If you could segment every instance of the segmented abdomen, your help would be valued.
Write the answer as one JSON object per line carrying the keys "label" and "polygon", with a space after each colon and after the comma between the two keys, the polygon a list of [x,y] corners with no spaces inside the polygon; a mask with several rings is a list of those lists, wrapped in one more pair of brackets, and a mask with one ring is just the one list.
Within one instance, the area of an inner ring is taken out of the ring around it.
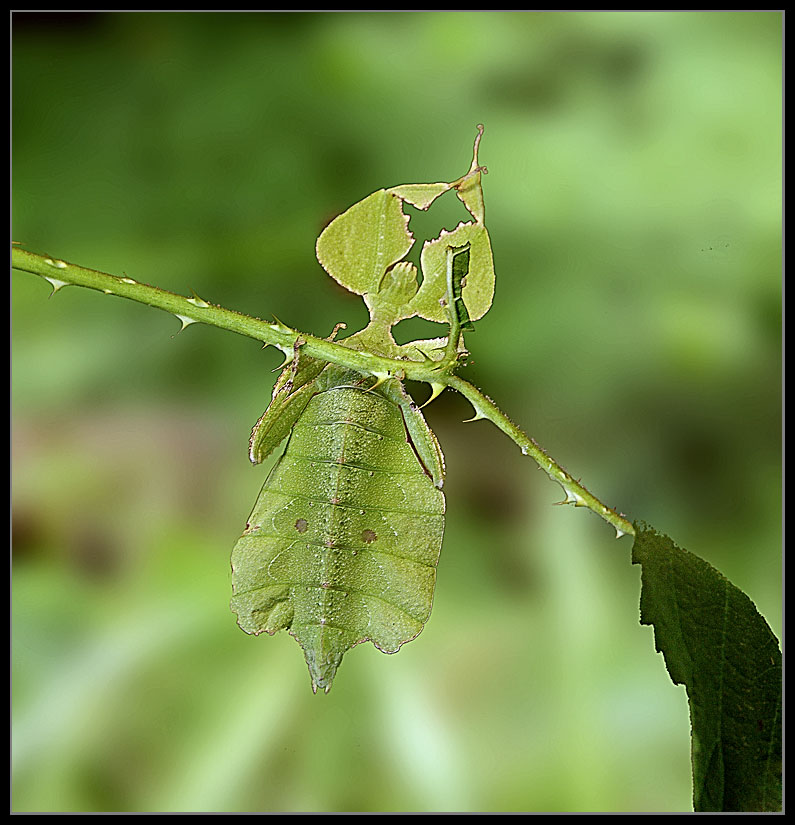
{"label": "segmented abdomen", "polygon": [[291,433],[285,452],[267,479],[232,558],[234,598],[232,604],[242,628],[251,633],[288,628],[304,648],[314,686],[328,688],[344,652],[356,643],[369,639],[384,652],[393,652],[420,632],[430,612],[443,531],[444,497],[427,475],[410,442],[399,406],[378,393],[345,386],[323,391],[312,398]]}

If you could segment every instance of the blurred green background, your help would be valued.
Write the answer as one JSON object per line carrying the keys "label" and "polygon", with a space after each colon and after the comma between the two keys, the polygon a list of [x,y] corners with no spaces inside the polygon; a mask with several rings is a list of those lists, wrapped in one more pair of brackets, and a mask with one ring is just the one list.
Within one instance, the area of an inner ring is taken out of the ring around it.
{"label": "blurred green background", "polygon": [[[13,144],[13,236],[29,249],[147,282],[327,336],[338,320],[355,332],[366,320],[365,306],[326,277],[314,258],[314,240],[330,218],[379,187],[456,178],[468,169],[476,123],[487,126],[481,149],[487,212],[498,276],[495,304],[468,340],[476,362],[464,373],[609,505],[650,522],[717,567],[753,598],[777,635],[781,632],[781,15],[777,13],[416,13],[14,14],[12,18]],[[426,411],[447,455],[448,520],[433,614],[420,638],[392,657],[363,645],[348,653],[330,695],[313,696],[301,650],[288,635],[246,637],[229,610],[229,555],[268,470],[246,460],[249,430],[267,404],[280,355],[248,339],[197,324],[177,336],[177,319],[139,305],[71,287],[54,296],[41,278],[12,273],[13,559],[13,810],[20,811],[678,811],[690,810],[689,722],[685,690],[671,685],[649,628],[638,625],[639,570],[630,564],[630,544],[589,512],[554,506],[562,492],[489,423],[461,424],[471,414],[464,400],[447,392]],[[463,217],[453,196],[411,223],[420,240]],[[406,339],[436,331],[409,321],[396,331]]]}

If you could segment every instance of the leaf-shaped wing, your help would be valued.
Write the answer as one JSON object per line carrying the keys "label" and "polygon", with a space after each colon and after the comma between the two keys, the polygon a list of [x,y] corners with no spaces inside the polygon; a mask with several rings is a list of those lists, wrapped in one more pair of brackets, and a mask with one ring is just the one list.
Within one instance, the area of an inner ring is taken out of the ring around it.
{"label": "leaf-shaped wing", "polygon": [[286,627],[304,649],[314,688],[328,690],[344,653],[355,644],[369,640],[384,652],[394,652],[420,632],[430,613],[443,531],[444,497],[417,458],[399,405],[379,392],[367,392],[351,386],[337,386],[314,395],[293,430],[283,456],[268,477],[246,527],[233,552],[233,607],[241,627],[248,633],[273,632]]}

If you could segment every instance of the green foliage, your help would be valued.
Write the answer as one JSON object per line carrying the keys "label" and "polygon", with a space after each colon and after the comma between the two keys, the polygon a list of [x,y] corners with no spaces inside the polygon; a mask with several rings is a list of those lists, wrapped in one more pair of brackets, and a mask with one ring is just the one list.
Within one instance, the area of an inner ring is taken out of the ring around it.
{"label": "green foliage", "polygon": [[692,733],[693,798],[695,811],[777,811],[781,809],[782,688],[780,651],[778,641],[750,599],[710,565],[645,524],[637,524],[631,560],[642,566],[641,623],[653,625],[657,650],[663,653],[672,682],[685,685],[689,699]]}

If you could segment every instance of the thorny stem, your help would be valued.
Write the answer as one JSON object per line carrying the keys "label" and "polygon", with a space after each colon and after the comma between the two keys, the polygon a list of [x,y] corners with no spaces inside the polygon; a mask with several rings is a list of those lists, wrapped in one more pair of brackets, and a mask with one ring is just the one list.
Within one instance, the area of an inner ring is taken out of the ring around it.
{"label": "thorny stem", "polygon": [[452,365],[446,362],[421,362],[389,358],[358,351],[327,339],[320,339],[291,329],[280,322],[272,323],[211,304],[196,296],[188,298],[131,279],[84,268],[55,258],[26,251],[14,245],[12,249],[12,268],[42,276],[51,284],[54,292],[67,285],[77,285],[126,298],[158,308],[175,315],[182,323],[182,329],[193,323],[205,323],[243,335],[276,347],[291,358],[297,346],[309,356],[381,378],[390,376],[431,384],[435,396],[444,386],[456,390],[469,400],[476,412],[473,420],[486,419],[491,421],[520,447],[523,454],[528,455],[554,480],[561,484],[566,493],[565,503],[587,507],[614,527],[618,536],[635,533],[631,523],[615,511],[607,507],[551,458],[486,396],[470,383],[452,373]]}
{"label": "thorny stem", "polygon": [[291,359],[298,345],[309,356],[337,364],[364,373],[376,375],[404,373],[404,377],[419,381],[430,381],[436,374],[435,365],[429,366],[413,362],[405,362],[361,352],[331,341],[300,333],[279,322],[272,323],[209,303],[196,296],[189,298],[124,277],[120,277],[85,268],[50,257],[29,252],[14,246],[12,250],[12,267],[21,270],[40,275],[50,282],[54,292],[67,285],[81,286],[143,303],[173,314],[181,321],[183,329],[192,323],[200,322],[238,333],[276,347]]}
{"label": "thorny stem", "polygon": [[488,419],[520,447],[523,454],[532,457],[551,479],[560,483],[566,494],[566,499],[562,503],[587,507],[614,527],[618,538],[626,534],[635,535],[633,524],[614,510],[606,506],[544,451],[535,441],[526,434],[503,413],[491,399],[467,381],[455,375],[448,375],[446,379],[446,385],[462,394],[474,407],[476,414],[472,421],[480,419]]}

